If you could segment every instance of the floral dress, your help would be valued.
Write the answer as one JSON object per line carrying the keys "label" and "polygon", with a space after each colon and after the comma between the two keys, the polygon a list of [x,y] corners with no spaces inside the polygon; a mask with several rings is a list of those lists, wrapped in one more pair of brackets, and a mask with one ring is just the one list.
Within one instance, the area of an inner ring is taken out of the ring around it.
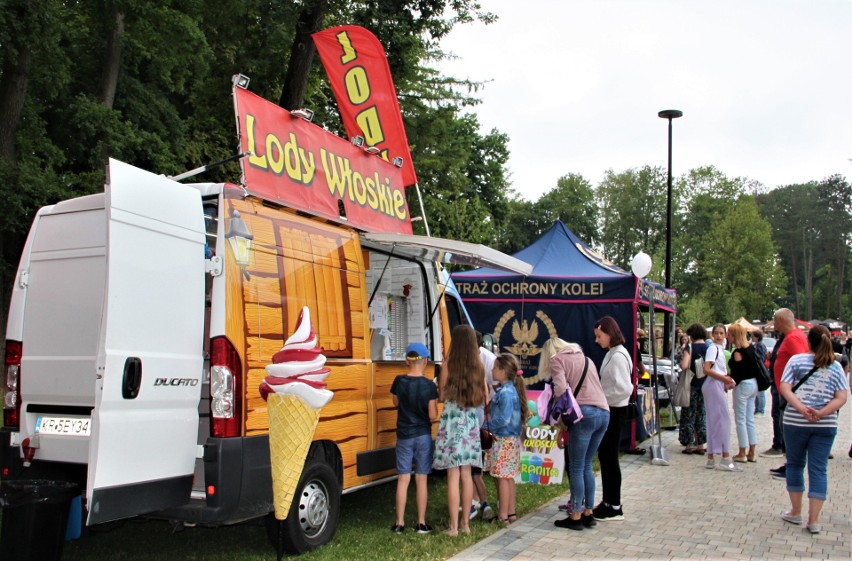
{"label": "floral dress", "polygon": [[433,469],[441,469],[456,468],[463,465],[469,465],[475,467],[482,467],[482,452],[480,442],[479,426],[475,407],[462,407],[448,400],[444,405],[439,424],[435,445],[433,461]]}

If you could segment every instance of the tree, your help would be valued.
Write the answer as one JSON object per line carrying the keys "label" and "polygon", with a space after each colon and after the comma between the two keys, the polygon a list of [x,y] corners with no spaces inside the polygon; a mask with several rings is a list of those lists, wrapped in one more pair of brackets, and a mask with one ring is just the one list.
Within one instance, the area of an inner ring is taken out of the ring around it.
{"label": "tree", "polygon": [[578,237],[591,246],[597,243],[599,239],[598,216],[599,210],[596,204],[595,193],[591,183],[578,174],[569,174],[558,178],[556,187],[544,194],[536,203],[536,207],[541,218],[543,230],[547,229],[557,220],[564,222]]}
{"label": "tree", "polygon": [[790,279],[788,300],[799,317],[807,318],[841,316],[847,313],[845,298],[851,289],[846,267],[852,257],[850,237],[852,233],[852,188],[843,177],[835,175],[821,181],[784,186],[759,196],[758,200],[761,212],[772,225],[774,239],[779,248],[781,261]]}
{"label": "tree", "polygon": [[700,292],[718,320],[728,321],[740,315],[753,318],[770,316],[777,300],[783,293],[786,279],[778,262],[771,236],[771,226],[759,214],[753,197],[743,194],[734,204],[711,228],[707,235],[707,245],[713,250],[707,252],[703,269],[707,280]]}
{"label": "tree", "polygon": [[665,243],[667,176],[662,168],[645,166],[639,169],[631,169],[618,174],[609,169],[597,190],[602,225],[600,239],[603,252],[611,261],[628,270],[631,259],[638,251],[643,251],[654,257],[655,265],[663,262],[660,256],[664,254]]}
{"label": "tree", "polygon": [[707,235],[725,216],[731,212],[734,204],[744,192],[744,180],[740,178],[729,178],[720,171],[711,166],[692,169],[677,182],[677,189],[673,189],[673,208],[672,275],[673,283],[682,297],[689,297],[700,293],[710,280],[706,265],[709,254],[718,250],[707,242]]}

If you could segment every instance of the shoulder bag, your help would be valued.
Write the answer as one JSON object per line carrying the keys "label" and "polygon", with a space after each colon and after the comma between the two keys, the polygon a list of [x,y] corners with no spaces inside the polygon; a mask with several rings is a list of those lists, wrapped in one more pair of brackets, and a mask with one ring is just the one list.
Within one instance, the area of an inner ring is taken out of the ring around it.
{"label": "shoulder bag", "polygon": [[[571,390],[576,400],[587,374],[589,361],[588,357],[584,357],[584,369],[576,389]],[[554,396],[551,402],[548,416],[548,420],[558,414],[553,410],[555,409],[559,399]],[[567,423],[563,422],[567,430],[570,429],[571,423]],[[562,420],[560,416],[560,423]]]}
{"label": "shoulder bag", "polygon": [[[487,428],[480,427],[480,441],[482,450],[488,450],[492,448],[493,444],[493,435]],[[490,410],[490,404],[486,404],[484,411],[486,424],[487,424],[490,419],[489,408]]]}
{"label": "shoulder bag", "polygon": [[688,367],[682,371],[677,383],[677,384],[672,401],[673,405],[681,407],[689,407],[691,398],[691,383],[695,373]]}
{"label": "shoulder bag", "polygon": [[756,372],[756,377],[757,387],[759,391],[765,391],[772,385],[772,378],[768,370],[763,361],[759,360],[756,353],[753,353]]}

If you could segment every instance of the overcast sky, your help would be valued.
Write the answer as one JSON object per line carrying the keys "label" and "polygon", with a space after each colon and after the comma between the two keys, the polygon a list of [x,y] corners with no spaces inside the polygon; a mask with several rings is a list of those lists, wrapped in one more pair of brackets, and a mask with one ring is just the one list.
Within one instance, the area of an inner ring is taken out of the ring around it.
{"label": "overcast sky", "polygon": [[656,116],[661,109],[680,109],[685,116],[673,121],[673,173],[676,177],[697,166],[712,165],[730,177],[746,177],[771,187],[822,179],[836,173],[852,178],[852,6],[851,0],[534,0],[482,0],[483,8],[499,16],[497,23],[458,25],[440,46],[460,58],[440,65],[445,74],[487,83],[479,95],[484,102],[474,108],[484,133],[495,127],[509,136],[511,180],[515,189],[531,201],[555,186],[558,177],[577,172],[597,186],[607,168],[619,172],[644,165],[667,167],[667,121]]}

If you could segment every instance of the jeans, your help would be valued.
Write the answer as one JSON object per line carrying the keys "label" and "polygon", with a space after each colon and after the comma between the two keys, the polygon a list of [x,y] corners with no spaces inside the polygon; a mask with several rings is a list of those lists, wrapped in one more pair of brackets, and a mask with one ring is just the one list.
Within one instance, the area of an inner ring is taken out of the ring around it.
{"label": "jeans", "polygon": [[621,505],[621,498],[620,494],[622,482],[622,477],[619,460],[619,452],[621,436],[627,417],[628,407],[610,407],[610,419],[604,435],[597,452],[600,465],[602,484],[602,501],[610,505],[617,506]]}
{"label": "jeans", "polygon": [[595,454],[606,431],[610,417],[609,411],[591,405],[580,405],[584,419],[570,427],[568,440],[569,466],[572,512],[582,512],[584,508],[590,509],[594,508],[595,492],[595,478],[592,468],[592,462]]}
{"label": "jeans", "polygon": [[828,458],[837,433],[837,427],[805,427],[783,424],[785,442],[787,446],[786,459],[786,483],[788,492],[804,492],[804,468],[807,463],[809,481],[808,498],[824,500],[827,498],[827,474]]}
{"label": "jeans", "polygon": [[765,412],[766,398],[765,391],[758,391],[755,402],[754,412],[757,413],[764,414]]}
{"label": "jeans", "polygon": [[757,445],[757,433],[754,414],[754,405],[755,397],[757,393],[757,384],[755,379],[745,379],[733,389],[733,402],[738,443],[740,448],[745,448]]}
{"label": "jeans", "polygon": [[784,400],[780,395],[774,382],[770,387],[771,399],[771,413],[773,425],[773,436],[772,449],[776,450],[785,451],[784,434],[783,435],[782,420],[783,413],[781,410],[781,405]]}

